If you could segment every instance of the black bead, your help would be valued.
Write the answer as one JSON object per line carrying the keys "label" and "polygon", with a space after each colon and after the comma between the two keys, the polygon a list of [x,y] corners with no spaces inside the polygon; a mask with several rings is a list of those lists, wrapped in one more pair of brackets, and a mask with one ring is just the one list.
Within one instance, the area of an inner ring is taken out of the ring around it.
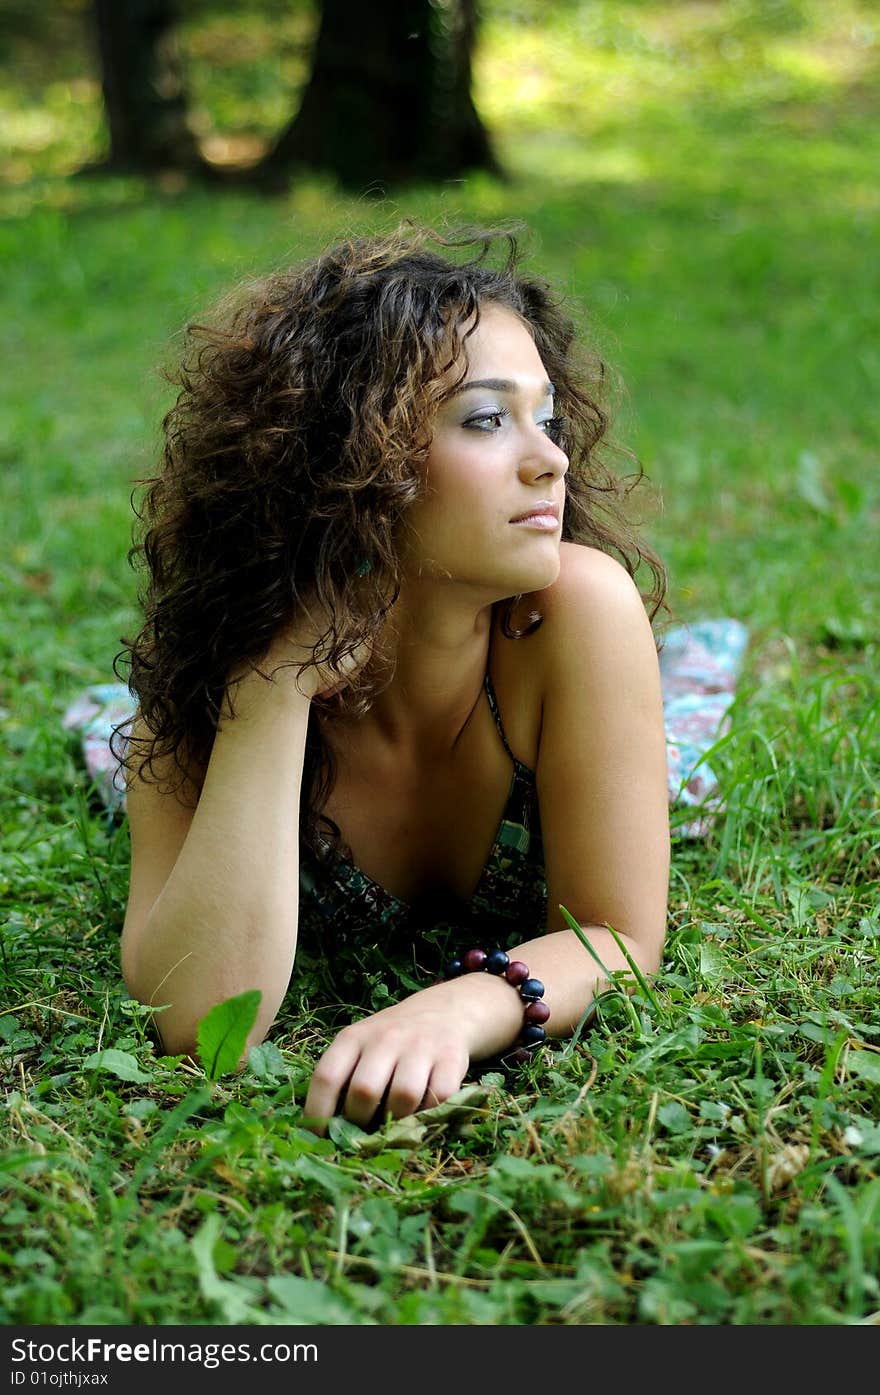
{"label": "black bead", "polygon": [[456,977],[460,975],[462,971],[462,964],[460,959],[456,958],[448,962],[444,971],[444,977],[448,980]]}
{"label": "black bead", "polygon": [[544,984],[536,978],[528,978],[521,984],[519,989],[521,996],[525,999],[535,1000],[543,997],[545,990]]}
{"label": "black bead", "polygon": [[485,967],[488,972],[497,975],[503,974],[510,962],[509,956],[503,949],[498,948],[488,951]]}
{"label": "black bead", "polygon": [[520,1035],[520,1039],[523,1044],[527,1046],[536,1045],[544,1041],[546,1037],[546,1033],[544,1028],[538,1024],[526,1023],[523,1028]]}

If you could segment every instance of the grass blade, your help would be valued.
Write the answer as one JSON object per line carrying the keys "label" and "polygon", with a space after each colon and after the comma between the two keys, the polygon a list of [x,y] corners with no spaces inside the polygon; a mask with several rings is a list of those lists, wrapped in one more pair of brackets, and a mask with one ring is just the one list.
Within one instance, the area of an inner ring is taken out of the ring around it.
{"label": "grass blade", "polygon": [[[607,928],[626,961],[641,989],[661,1019],[665,1021],[665,1014],[642,972],[616,931],[609,924]],[[613,982],[611,974],[604,965],[598,953],[586,935],[583,929],[564,906],[560,904],[559,909],[568,924],[605,974]]]}

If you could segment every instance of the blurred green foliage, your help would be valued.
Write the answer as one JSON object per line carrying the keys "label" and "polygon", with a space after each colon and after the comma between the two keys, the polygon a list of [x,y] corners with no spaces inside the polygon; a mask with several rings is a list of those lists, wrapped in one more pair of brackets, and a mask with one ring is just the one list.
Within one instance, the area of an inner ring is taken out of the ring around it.
{"label": "blurred green foliage", "polygon": [[[528,143],[524,167],[542,173],[551,162],[555,179],[581,179],[587,142],[591,177],[627,181],[686,172],[689,183],[735,195],[748,165],[771,159],[775,181],[826,180],[842,172],[840,142],[864,132],[865,118],[877,109],[880,20],[872,0],[615,0],[483,0],[474,80],[478,108],[503,144]],[[305,80],[320,0],[247,0],[232,7],[220,0],[183,0],[177,37],[191,103],[192,122],[209,158],[225,163],[254,160],[294,111]],[[7,147],[0,154],[0,179],[20,185],[36,175],[65,175],[103,154],[106,139],[89,0],[58,0],[50,7],[5,0],[0,11],[0,117]],[[787,161],[772,158],[780,136],[799,138]],[[862,197],[869,200],[875,183],[867,171]],[[707,137],[714,143],[715,159],[703,159]]]}
{"label": "blurred green foliage", "polygon": [[[302,179],[278,200],[198,191],[178,175],[156,181],[70,178],[70,171],[101,155],[105,137],[87,0],[61,0],[51,9],[7,0],[1,14],[0,116],[6,136],[0,203],[10,264],[20,268],[5,286],[11,330],[7,400],[15,458],[38,458],[45,476],[25,510],[45,548],[47,441],[62,434],[80,463],[96,469],[91,436],[96,407],[116,421],[104,447],[110,479],[143,436],[143,418],[131,405],[130,383],[157,361],[169,334],[225,281],[295,252],[306,253],[345,228],[388,219],[390,209],[419,217],[521,218],[531,227],[540,264],[577,306],[589,307],[589,329],[628,384],[617,420],[664,500],[650,527],[673,570],[674,598],[680,609],[767,616],[768,630],[826,627],[828,634],[872,633],[877,567],[864,543],[876,510],[877,395],[880,388],[876,319],[880,277],[876,248],[880,157],[880,20],[872,0],[732,0],[484,0],[475,72],[475,98],[512,179],[507,184],[485,177],[402,193],[393,207],[342,198],[326,179]],[[269,139],[295,103],[317,14],[316,0],[250,0],[231,8],[217,0],[185,0],[179,38],[197,128],[209,150],[226,140],[228,157]],[[49,354],[66,362],[62,377],[34,392],[34,368]],[[834,557],[823,576],[824,614],[814,621],[816,558]],[[95,509],[122,508],[96,479]],[[128,320],[114,311],[120,295],[130,308]],[[154,399],[140,409],[159,419]]]}
{"label": "blurred green foliage", "polygon": [[[244,0],[232,9],[220,0],[182,0],[176,38],[188,89],[192,127],[205,146],[205,154],[223,164],[256,156],[290,116],[308,72],[310,50],[319,12],[314,0]],[[0,121],[5,132],[5,150],[0,150],[0,178],[18,185],[37,175],[65,175],[104,155],[107,141],[101,98],[100,68],[90,0],[57,0],[53,6],[33,6],[25,0],[3,0],[0,16]]]}

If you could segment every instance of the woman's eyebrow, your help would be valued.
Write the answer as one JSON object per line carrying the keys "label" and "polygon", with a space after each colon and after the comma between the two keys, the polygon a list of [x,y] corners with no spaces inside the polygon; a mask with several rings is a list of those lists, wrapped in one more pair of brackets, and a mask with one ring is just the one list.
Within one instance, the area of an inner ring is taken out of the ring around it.
{"label": "woman's eyebrow", "polygon": [[[453,397],[464,391],[481,388],[499,392],[514,394],[519,391],[518,385],[511,380],[496,378],[488,378],[476,380],[469,380],[452,388],[448,394],[448,398]],[[543,385],[543,396],[553,396],[555,392],[554,385],[548,381]]]}

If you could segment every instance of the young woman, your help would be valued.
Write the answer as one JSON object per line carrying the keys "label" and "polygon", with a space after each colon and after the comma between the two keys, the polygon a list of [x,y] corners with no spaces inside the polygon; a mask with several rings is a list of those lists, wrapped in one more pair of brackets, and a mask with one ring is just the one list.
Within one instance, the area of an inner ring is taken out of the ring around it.
{"label": "young woman", "polygon": [[[623,485],[601,461],[607,418],[596,397],[603,365],[577,350],[572,325],[544,282],[520,274],[513,236],[503,266],[491,266],[496,233],[450,238],[403,226],[391,235],[343,241],[309,263],[256,284],[212,326],[191,326],[175,404],[165,419],[164,469],[148,483],[139,553],[148,568],[142,631],[128,647],[138,714],[126,754],[132,865],[121,961],[130,993],[158,1010],[155,1024],[167,1052],[194,1052],[198,1020],[217,1002],[256,987],[262,999],[250,1046],[270,1032],[294,973],[298,940],[332,965],[354,947],[374,965],[408,952],[417,988],[342,1028],[316,1065],[303,1116],[319,1132],[336,1112],[362,1126],[442,1102],[460,1087],[471,1065],[523,1050],[537,1037],[571,1035],[605,978],[559,907],[574,916],[608,973],[628,968],[617,939],[646,974],[658,967],[667,913],[669,835],[663,711],[652,619],[662,599],[662,568],[622,522]],[[654,585],[644,598],[633,578],[644,560]]]}

